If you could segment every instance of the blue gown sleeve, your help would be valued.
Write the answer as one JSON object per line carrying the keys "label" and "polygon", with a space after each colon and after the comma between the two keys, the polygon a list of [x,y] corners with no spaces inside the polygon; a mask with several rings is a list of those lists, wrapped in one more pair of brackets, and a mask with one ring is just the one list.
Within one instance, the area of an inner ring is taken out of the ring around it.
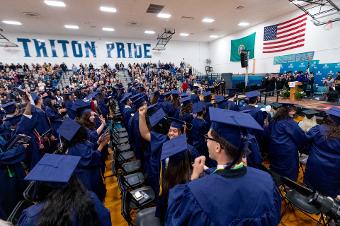
{"label": "blue gown sleeve", "polygon": [[99,220],[101,224],[101,226],[110,226],[112,225],[111,220],[110,213],[103,205],[100,201],[95,193],[91,192],[90,193],[91,199],[92,199],[97,213],[98,215]]}
{"label": "blue gown sleeve", "polygon": [[285,125],[285,129],[288,134],[289,134],[291,138],[298,147],[302,147],[303,145],[307,143],[307,138],[305,133],[298,125],[295,121],[291,120],[289,120]]}
{"label": "blue gown sleeve", "polygon": [[211,226],[215,225],[210,219],[202,210],[199,204],[191,192],[187,185],[178,185],[171,189],[169,194],[168,207],[165,219],[165,226],[184,226],[188,225],[195,226]]}
{"label": "blue gown sleeve", "polygon": [[17,163],[23,161],[25,158],[25,150],[24,146],[20,145],[15,147],[14,147],[4,152],[0,152],[0,165],[4,164],[5,165],[9,165]]}

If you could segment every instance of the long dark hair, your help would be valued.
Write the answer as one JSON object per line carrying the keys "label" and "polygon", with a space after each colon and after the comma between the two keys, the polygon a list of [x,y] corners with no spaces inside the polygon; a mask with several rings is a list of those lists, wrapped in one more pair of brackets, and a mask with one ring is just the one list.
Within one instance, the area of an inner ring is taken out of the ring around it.
{"label": "long dark hair", "polygon": [[289,112],[294,109],[292,108],[284,107],[280,107],[277,111],[273,117],[273,121],[278,121],[288,119],[290,118],[289,113]]}
{"label": "long dark hair", "polygon": [[186,104],[181,107],[181,114],[182,116],[186,113],[190,114],[192,111],[192,103],[191,102],[187,104]]}
{"label": "long dark hair", "polygon": [[167,197],[170,189],[179,184],[183,184],[187,183],[190,179],[191,174],[192,170],[192,163],[191,161],[192,157],[190,152],[188,151],[184,151],[186,152],[179,153],[175,155],[170,157],[169,160],[168,165],[163,175],[162,186],[162,196]]}
{"label": "long dark hair", "polygon": [[178,95],[172,95],[172,102],[175,108],[179,108],[180,106],[180,99]]}
{"label": "long dark hair", "polygon": [[83,113],[78,121],[80,124],[86,128],[91,129],[95,129],[95,123],[90,121],[91,113],[92,112],[88,111]]}
{"label": "long dark hair", "polygon": [[80,225],[85,226],[99,226],[100,224],[99,218],[92,200],[88,192],[84,186],[79,181],[76,176],[72,176],[69,182],[66,186],[59,189],[55,189],[51,191],[44,202],[45,204],[37,224],[37,226],[72,226],[75,219]]}

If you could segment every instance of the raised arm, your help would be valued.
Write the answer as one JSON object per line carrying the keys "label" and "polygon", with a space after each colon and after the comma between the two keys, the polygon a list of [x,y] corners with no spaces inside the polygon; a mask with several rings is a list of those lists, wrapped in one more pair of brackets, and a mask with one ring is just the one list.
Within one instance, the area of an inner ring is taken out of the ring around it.
{"label": "raised arm", "polygon": [[151,134],[148,128],[146,121],[146,119],[147,105],[143,105],[143,106],[139,108],[139,128],[141,136],[143,139],[149,142],[151,141]]}

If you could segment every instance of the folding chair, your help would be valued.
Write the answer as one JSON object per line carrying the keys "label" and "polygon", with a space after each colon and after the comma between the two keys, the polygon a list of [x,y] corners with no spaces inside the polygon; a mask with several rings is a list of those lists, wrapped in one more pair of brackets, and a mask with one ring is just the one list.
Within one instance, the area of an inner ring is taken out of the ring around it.
{"label": "folding chair", "polygon": [[[152,188],[148,186],[144,186],[128,192],[131,196],[131,202],[130,207],[132,208],[136,208],[139,210],[144,209],[142,208],[150,207],[148,206],[155,203],[153,203],[155,200],[155,194]],[[138,193],[139,194],[143,195],[139,198],[137,198]]]}
{"label": "folding chair", "polygon": [[119,174],[118,176],[121,184],[120,185],[122,189],[120,190],[131,190],[139,187],[142,186],[145,180],[144,175],[140,172],[136,172],[138,173],[135,173],[127,175],[123,176],[125,175]]}
{"label": "folding chair", "polygon": [[135,226],[161,226],[160,219],[156,217],[155,218],[156,207],[152,207],[144,209],[143,209],[138,212],[136,218]]}
{"label": "folding chair", "polygon": [[130,174],[138,171],[139,169],[140,171],[141,166],[141,162],[140,160],[137,160],[133,161],[122,164],[122,169],[126,174]]}

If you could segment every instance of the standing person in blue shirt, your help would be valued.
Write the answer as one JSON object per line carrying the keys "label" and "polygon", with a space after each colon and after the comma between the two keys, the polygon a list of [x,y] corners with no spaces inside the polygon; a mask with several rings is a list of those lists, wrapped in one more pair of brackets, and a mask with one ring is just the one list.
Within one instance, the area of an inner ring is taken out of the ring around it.
{"label": "standing person in blue shirt", "polygon": [[197,226],[253,225],[262,226],[267,225],[269,226],[278,225],[280,217],[280,212],[281,200],[275,184],[270,175],[262,171],[247,166],[242,162],[242,158],[247,150],[247,128],[256,129],[262,129],[254,119],[248,115],[242,113],[214,108],[210,108],[210,112],[212,124],[210,130],[206,136],[209,153],[210,158],[216,160],[218,164],[216,169],[210,174],[199,178],[204,171],[205,165],[205,157],[203,156],[196,158],[191,176],[191,182],[184,185],[178,185],[170,190],[165,226],[180,226],[184,225]]}
{"label": "standing person in blue shirt", "polygon": [[309,157],[307,161],[306,169],[304,179],[304,183],[324,195],[340,199],[340,128],[340,108],[333,107],[327,111],[329,118],[327,118],[325,124],[315,126],[308,131],[307,136],[310,142],[310,145],[307,151],[309,153]]}
{"label": "standing person in blue shirt", "polygon": [[282,176],[286,176],[292,180],[296,181],[298,176],[299,168],[299,156],[298,151],[299,147],[303,147],[306,142],[306,136],[304,132],[293,119],[293,118],[296,113],[295,107],[291,105],[285,105],[287,106],[280,107],[277,111],[267,129],[266,134],[269,144],[268,143],[269,155],[270,169]]}
{"label": "standing person in blue shirt", "polygon": [[93,226],[111,226],[110,213],[103,205],[98,198],[93,192],[88,191],[73,173],[81,157],[64,155],[46,154],[37,164],[27,176],[25,180],[37,182],[38,199],[38,203],[24,210],[18,222],[18,226],[65,226],[70,225]]}

